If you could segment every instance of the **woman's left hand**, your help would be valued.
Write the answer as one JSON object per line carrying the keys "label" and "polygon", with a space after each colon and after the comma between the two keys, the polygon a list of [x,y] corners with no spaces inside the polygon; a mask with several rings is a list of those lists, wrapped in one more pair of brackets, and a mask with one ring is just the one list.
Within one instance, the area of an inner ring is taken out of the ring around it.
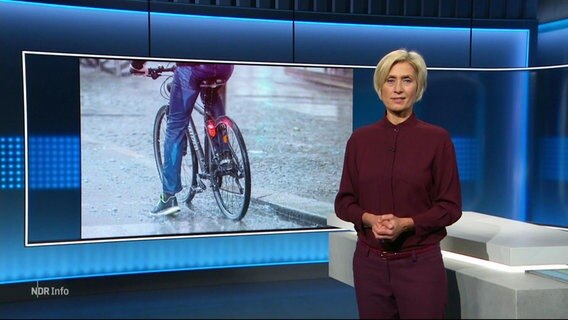
{"label": "woman's left hand", "polygon": [[372,225],[372,230],[374,234],[377,239],[383,239],[393,241],[404,232],[411,229],[414,225],[414,221],[410,218],[401,218],[396,216],[392,214],[379,215],[376,223]]}

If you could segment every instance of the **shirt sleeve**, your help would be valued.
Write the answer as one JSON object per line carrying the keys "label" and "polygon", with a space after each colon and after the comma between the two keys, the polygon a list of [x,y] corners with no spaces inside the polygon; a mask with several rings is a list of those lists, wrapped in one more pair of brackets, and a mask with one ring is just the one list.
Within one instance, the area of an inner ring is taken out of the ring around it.
{"label": "shirt sleeve", "polygon": [[432,174],[434,181],[434,185],[432,191],[433,206],[427,211],[413,217],[416,235],[420,236],[435,232],[456,222],[462,216],[462,208],[461,189],[456,158],[454,146],[448,134],[444,142],[440,144],[436,153],[432,169]]}
{"label": "shirt sleeve", "polygon": [[338,192],[335,199],[335,211],[337,216],[344,221],[352,222],[356,231],[361,231],[363,228],[362,216],[365,211],[359,206],[359,191],[357,187],[358,175],[355,144],[352,138],[350,138],[347,143],[345,152],[343,168]]}

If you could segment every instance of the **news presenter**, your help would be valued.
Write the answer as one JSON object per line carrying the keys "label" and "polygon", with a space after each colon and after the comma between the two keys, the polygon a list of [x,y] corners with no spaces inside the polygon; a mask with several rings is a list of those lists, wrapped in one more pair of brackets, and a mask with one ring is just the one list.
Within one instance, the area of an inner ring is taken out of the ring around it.
{"label": "news presenter", "polygon": [[335,200],[335,212],[340,219],[353,223],[358,236],[353,262],[354,285],[360,318],[384,319],[389,318],[443,318],[448,298],[446,274],[439,243],[446,235],[446,227],[457,221],[461,216],[461,190],[454,147],[449,134],[445,129],[419,120],[414,113],[414,104],[421,99],[427,84],[427,68],[422,56],[416,52],[402,49],[390,52],[379,61],[374,74],[374,87],[385,108],[385,116],[377,122],[360,128],[353,132],[346,145],[343,169],[338,193]]}

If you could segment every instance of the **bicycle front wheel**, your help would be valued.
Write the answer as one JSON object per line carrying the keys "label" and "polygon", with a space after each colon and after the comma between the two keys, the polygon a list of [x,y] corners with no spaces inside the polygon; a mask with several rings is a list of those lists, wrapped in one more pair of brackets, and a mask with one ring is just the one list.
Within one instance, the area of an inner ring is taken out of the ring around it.
{"label": "bicycle front wheel", "polygon": [[[196,181],[198,167],[197,166],[197,159],[195,154],[189,143],[189,133],[186,129],[182,147],[182,162],[180,175],[182,190],[176,194],[178,203],[190,203],[196,193],[197,179]],[[155,162],[161,182],[163,180],[164,146],[166,132],[168,111],[168,105],[164,105],[157,112],[154,124],[153,141]]]}
{"label": "bicycle front wheel", "polygon": [[209,148],[209,156],[210,162],[215,164],[212,168],[212,174],[211,181],[214,186],[213,190],[217,204],[224,215],[233,220],[241,220],[245,215],[249,207],[251,195],[251,176],[249,159],[245,143],[242,135],[238,127],[234,121],[226,116],[222,116],[217,119],[217,124],[218,132],[223,132],[226,134],[225,141],[228,145],[231,155],[230,164],[227,166],[219,166],[219,155],[214,156],[212,152],[214,148]]}

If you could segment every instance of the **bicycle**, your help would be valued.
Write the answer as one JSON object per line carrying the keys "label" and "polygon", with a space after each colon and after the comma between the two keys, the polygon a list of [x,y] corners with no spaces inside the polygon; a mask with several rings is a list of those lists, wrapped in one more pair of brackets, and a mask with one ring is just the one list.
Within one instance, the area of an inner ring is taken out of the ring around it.
{"label": "bicycle", "polygon": [[[200,84],[200,103],[198,98],[193,109],[202,116],[204,135],[200,137],[192,115],[190,118],[184,141],[181,176],[182,186],[182,191],[176,194],[179,203],[189,204],[197,193],[207,190],[206,181],[213,192],[218,207],[225,216],[233,220],[241,220],[247,212],[250,203],[251,191],[251,176],[249,159],[244,139],[235,121],[225,115],[214,119],[208,111],[211,101],[209,97],[217,90],[226,85],[226,81],[219,79],[204,81]],[[154,121],[153,136],[154,156],[160,179],[163,180],[163,143],[167,122],[169,104],[159,107]],[[148,68],[148,76],[155,80],[164,73],[171,73],[175,71],[176,66],[168,67],[160,66],[156,68]],[[221,140],[221,143],[226,143],[231,154],[229,163],[221,163],[221,155],[218,149],[218,143],[214,139]],[[168,75],[161,85],[160,92],[165,99],[169,99],[172,75]],[[217,138],[218,133],[222,139]]]}

